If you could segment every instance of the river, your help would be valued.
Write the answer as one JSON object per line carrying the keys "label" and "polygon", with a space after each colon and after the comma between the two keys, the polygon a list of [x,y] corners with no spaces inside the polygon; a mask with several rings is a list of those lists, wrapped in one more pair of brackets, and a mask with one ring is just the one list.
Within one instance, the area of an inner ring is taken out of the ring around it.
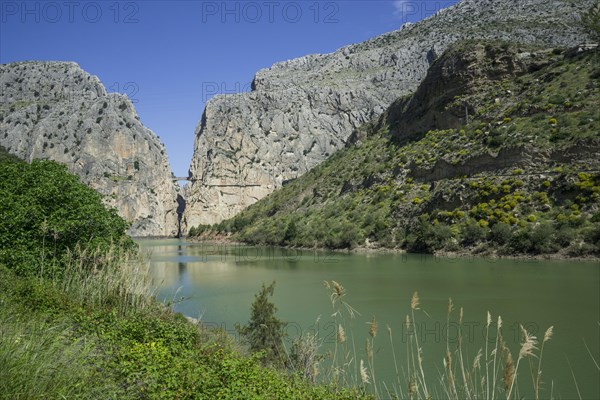
{"label": "river", "polygon": [[[492,333],[488,334],[489,352],[495,345],[494,325],[499,314],[503,322],[503,336],[516,362],[521,341],[520,324],[541,341],[547,328],[554,325],[554,335],[545,345],[542,363],[542,398],[580,398],[600,399],[600,372],[595,363],[600,362],[600,266],[598,262],[552,261],[513,259],[495,260],[472,258],[453,259],[401,254],[355,254],[303,251],[187,242],[175,239],[139,240],[140,247],[150,254],[152,276],[159,300],[173,303],[176,311],[201,320],[208,326],[219,327],[235,335],[234,324],[248,321],[252,301],[262,284],[276,283],[273,301],[278,308],[278,317],[288,323],[287,332],[293,338],[304,332],[318,332],[324,351],[333,349],[337,332],[329,291],[322,282],[336,280],[347,290],[344,299],[361,314],[352,319],[337,320],[344,323],[354,357],[366,360],[365,341],[369,337],[369,322],[375,317],[379,328],[373,343],[376,376],[381,394],[383,381],[390,388],[397,383],[405,393],[406,347],[416,338],[422,347],[425,372],[433,392],[440,396],[439,381],[448,342],[452,351],[456,348],[458,333],[457,322],[459,308],[463,308],[463,348],[465,364],[471,365],[478,350],[485,347],[487,311],[493,316]],[[518,375],[520,395],[531,396],[532,382],[528,359],[521,362]],[[406,325],[406,315],[411,312],[411,297],[416,290],[421,302],[415,314],[415,325]],[[396,373],[388,325],[393,335],[399,378]],[[448,300],[451,296],[455,307],[448,325],[447,320]],[[533,364],[537,371],[537,358]]]}

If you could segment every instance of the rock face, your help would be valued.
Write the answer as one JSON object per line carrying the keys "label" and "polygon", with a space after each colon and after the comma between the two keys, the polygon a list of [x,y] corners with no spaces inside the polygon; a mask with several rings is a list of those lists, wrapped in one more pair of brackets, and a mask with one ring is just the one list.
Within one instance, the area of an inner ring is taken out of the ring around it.
{"label": "rock face", "polygon": [[173,181],[164,146],[153,133],[142,125],[132,104],[127,97],[119,94],[108,94],[98,78],[82,70],[77,64],[69,62],[20,62],[0,65],[0,144],[13,154],[28,161],[38,158],[50,159],[66,164],[70,171],[80,176],[83,181],[104,195],[106,204],[117,208],[121,216],[132,223],[129,233],[134,236],[160,236],[175,235],[178,229],[177,206],[177,186]]}
{"label": "rock face", "polygon": [[399,141],[420,136],[429,130],[448,129],[455,129],[467,124],[469,116],[475,116],[477,106],[465,100],[465,95],[471,95],[480,91],[482,86],[493,81],[498,82],[538,70],[556,60],[552,49],[520,48],[508,43],[476,43],[464,42],[452,46],[431,66],[426,76],[413,95],[396,100],[386,112],[384,120]]}
{"label": "rock face", "polygon": [[195,151],[190,170],[193,181],[184,216],[184,222],[188,227],[200,224],[212,224],[233,216],[249,205],[272,192],[287,181],[303,174],[342,147],[356,129],[380,115],[393,101],[415,91],[433,61],[453,42],[470,39],[505,40],[554,46],[571,46],[586,40],[580,22],[580,15],[588,9],[593,1],[566,2],[562,0],[464,0],[421,22],[358,44],[345,47],[331,54],[307,56],[277,64],[256,73],[250,93],[215,96],[208,102],[202,119],[196,130]]}

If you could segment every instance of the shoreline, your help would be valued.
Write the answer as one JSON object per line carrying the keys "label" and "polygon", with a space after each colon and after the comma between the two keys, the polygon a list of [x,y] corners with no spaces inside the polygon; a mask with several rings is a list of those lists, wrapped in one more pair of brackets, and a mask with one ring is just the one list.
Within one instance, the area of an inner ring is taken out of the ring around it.
{"label": "shoreline", "polygon": [[403,249],[366,246],[361,246],[351,249],[335,249],[319,247],[308,248],[306,247],[293,247],[277,245],[255,245],[230,239],[226,236],[201,238],[195,237],[183,237],[179,239],[194,243],[204,243],[216,245],[229,245],[258,246],[271,247],[292,250],[332,252],[346,254],[378,255],[383,254],[408,254],[416,256],[426,256],[451,259],[465,259],[472,258],[497,261],[502,260],[539,261],[565,261],[588,262],[600,262],[600,256],[578,257],[571,257],[567,255],[559,253],[545,254],[516,254],[500,255],[495,252],[487,253],[475,253],[466,251],[458,252],[439,251],[434,253],[410,253]]}

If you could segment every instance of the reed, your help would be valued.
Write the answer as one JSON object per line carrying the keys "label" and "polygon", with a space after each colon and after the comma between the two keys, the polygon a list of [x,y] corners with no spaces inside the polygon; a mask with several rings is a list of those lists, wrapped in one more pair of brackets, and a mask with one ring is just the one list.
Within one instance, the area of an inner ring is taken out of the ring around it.
{"label": "reed", "polygon": [[[542,360],[546,343],[552,338],[555,329],[551,326],[546,330],[539,349],[537,338],[521,326],[522,339],[518,353],[515,358],[506,344],[503,334],[503,321],[501,316],[497,316],[495,324],[491,312],[487,312],[484,322],[484,330],[485,344],[476,351],[471,363],[467,365],[469,350],[464,345],[463,331],[468,328],[464,321],[464,310],[460,308],[458,314],[451,298],[448,302],[446,321],[446,347],[444,356],[439,358],[442,362],[441,375],[438,379],[427,374],[432,368],[425,368],[425,360],[424,351],[419,340],[418,321],[419,312],[429,316],[421,307],[421,301],[416,291],[410,300],[410,310],[406,317],[405,322],[408,333],[404,354],[397,352],[392,328],[387,326],[388,338],[394,365],[395,378],[393,382],[378,381],[376,373],[375,341],[378,331],[378,321],[374,315],[368,323],[368,334],[365,344],[365,356],[357,358],[354,346],[352,360],[358,360],[356,380],[363,389],[369,388],[375,399],[397,399],[424,400],[441,398],[451,400],[491,400],[502,399],[511,400],[523,397],[519,392],[519,372],[523,367],[523,361],[537,358],[537,366],[534,370],[533,390],[536,400],[542,399]],[[353,338],[341,316],[346,315],[355,318],[358,314],[345,300],[346,292],[341,284],[332,282],[325,285],[329,288],[337,326],[337,347],[346,344],[348,334]],[[335,357],[335,349],[333,367],[342,370],[337,373],[352,375],[351,363],[340,363]],[[450,325],[457,326],[456,344],[450,343]],[[553,396],[554,388],[552,387],[549,394]],[[352,383],[352,379],[347,379],[347,383]],[[401,374],[400,365],[404,365]]]}
{"label": "reed", "polygon": [[149,262],[142,257],[139,253],[119,243],[113,243],[106,249],[83,249],[78,246],[66,253],[62,276],[53,278],[53,284],[58,288],[66,293],[75,301],[83,305],[92,307],[109,305],[116,306],[119,313],[123,315],[133,310],[141,310],[155,305],[152,297],[154,293],[152,287],[151,276],[149,272]]}
{"label": "reed", "polygon": [[0,308],[0,398],[15,400],[24,399],[61,398],[101,398],[103,379],[93,367],[92,361],[95,356],[95,343],[88,339],[75,339],[68,324],[59,322],[48,322],[35,318],[17,315],[4,308]]}
{"label": "reed", "polygon": [[[352,330],[347,329],[349,322],[361,314],[345,301],[346,289],[339,283],[334,280],[323,282],[324,286],[330,291],[330,300],[333,312],[332,315],[337,331],[333,352],[330,357],[330,366],[325,374],[326,380],[336,385],[359,386],[359,381],[362,386],[368,384],[363,379],[363,372],[361,367],[358,363],[357,353],[353,334]],[[346,332],[350,332],[350,340],[348,340]]]}

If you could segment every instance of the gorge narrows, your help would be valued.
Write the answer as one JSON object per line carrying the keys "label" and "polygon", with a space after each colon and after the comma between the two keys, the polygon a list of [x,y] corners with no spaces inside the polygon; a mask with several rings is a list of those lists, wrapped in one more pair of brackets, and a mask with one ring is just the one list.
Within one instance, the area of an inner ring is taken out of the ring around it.
{"label": "gorge narrows", "polygon": [[182,227],[182,222],[183,216],[186,206],[186,201],[184,197],[180,194],[177,194],[177,196],[176,201],[178,205],[177,210],[177,237],[180,238],[183,236]]}

